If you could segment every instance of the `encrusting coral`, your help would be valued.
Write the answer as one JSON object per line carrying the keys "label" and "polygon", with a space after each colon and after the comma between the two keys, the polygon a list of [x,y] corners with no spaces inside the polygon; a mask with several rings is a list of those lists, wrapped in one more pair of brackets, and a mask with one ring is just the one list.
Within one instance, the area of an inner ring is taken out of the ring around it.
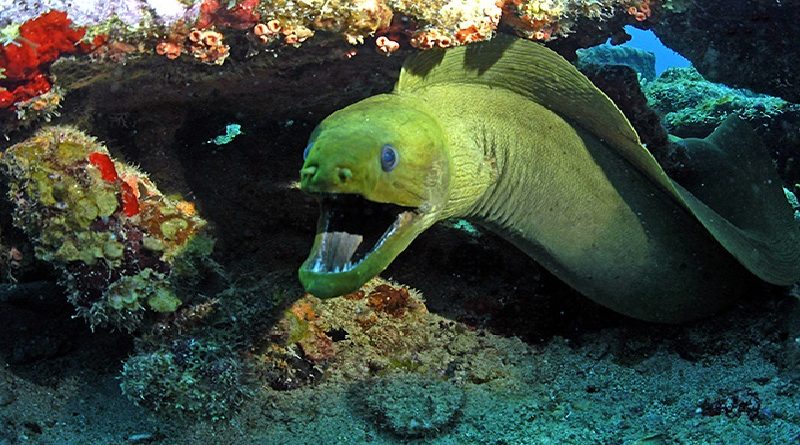
{"label": "encrusting coral", "polygon": [[[338,34],[351,44],[361,44],[371,37],[377,37],[374,44],[378,52],[391,55],[404,43],[418,49],[445,48],[491,39],[501,22],[520,36],[539,41],[545,41],[572,33],[578,19],[606,20],[617,14],[630,16],[632,21],[649,20],[651,12],[649,0],[634,2],[626,0],[438,0],[427,2],[404,0],[343,0],[337,1],[307,0],[299,2],[284,0],[259,1],[245,0],[225,4],[217,0],[205,0],[200,3],[199,16],[192,26],[194,30],[209,30],[214,32],[247,30],[263,43],[280,43],[297,46],[321,31]],[[184,33],[173,33],[158,43],[158,52],[171,58],[177,58],[189,44]],[[179,22],[173,29],[178,29],[188,24]]]}
{"label": "encrusting coral", "polygon": [[[280,42],[289,45],[299,45],[319,31],[338,34],[351,44],[361,44],[371,37],[384,37],[374,43],[379,51],[390,55],[403,43],[421,49],[456,46],[491,39],[501,22],[518,35],[534,40],[545,41],[570,34],[580,19],[607,20],[614,16],[629,16],[631,22],[650,20],[652,8],[649,0],[436,0],[429,2],[406,0],[309,0],[299,1],[277,0],[203,0],[194,2],[174,3],[160,8],[144,4],[108,6],[111,15],[101,14],[93,18],[74,11],[84,27],[74,28],[66,12],[53,10],[21,23],[12,22],[30,15],[7,14],[6,20],[13,21],[3,29],[4,46],[0,55],[0,66],[8,65],[6,76],[12,80],[0,96],[0,109],[47,91],[50,81],[42,69],[62,54],[84,54],[108,45],[144,43],[172,60],[187,52],[205,63],[222,64],[228,54],[228,46],[222,43],[225,33],[245,31],[266,43]],[[22,78],[14,67],[20,64],[29,71]],[[212,33],[201,38],[196,33]]]}
{"label": "encrusting coral", "polygon": [[[62,274],[61,283],[66,287],[69,300],[92,327],[105,324],[129,330],[136,328],[147,310],[158,312],[172,312],[181,304],[173,282],[196,271],[181,264],[183,252],[195,253],[195,245],[204,243],[198,233],[205,224],[190,204],[165,197],[145,174],[135,168],[113,160],[104,146],[94,139],[71,127],[52,127],[41,130],[29,139],[10,147],[4,154],[0,163],[8,176],[10,200],[15,204],[13,223],[29,236],[34,243],[36,258],[51,264]],[[205,255],[211,253],[209,249],[202,249]]]}
{"label": "encrusting coral", "polygon": [[[170,60],[192,60],[211,65],[222,65],[232,53],[247,58],[280,45],[299,46],[320,32],[340,37],[351,45],[368,44],[381,54],[390,55],[402,48],[428,49],[453,47],[491,39],[500,27],[525,38],[545,42],[575,33],[579,22],[628,22],[650,21],[651,11],[658,11],[658,3],[649,0],[436,0],[429,2],[406,0],[232,0],[196,0],[180,2],[120,2],[105,6],[95,14],[86,5],[61,11],[44,9],[39,5],[27,4],[25,13],[0,11],[0,38],[3,44],[0,48],[0,124],[6,134],[36,121],[49,121],[69,92],[69,88],[57,88],[49,69],[51,64],[64,55],[89,56],[96,60],[123,63],[129,59],[154,53]],[[352,48],[344,54],[350,58],[361,49]]]}

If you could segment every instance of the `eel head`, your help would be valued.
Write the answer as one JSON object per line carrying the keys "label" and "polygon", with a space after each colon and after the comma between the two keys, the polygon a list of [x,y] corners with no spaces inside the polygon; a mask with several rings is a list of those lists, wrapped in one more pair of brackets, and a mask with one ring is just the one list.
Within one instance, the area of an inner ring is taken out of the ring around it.
{"label": "eel head", "polygon": [[323,121],[312,134],[305,152],[300,184],[303,191],[317,197],[321,210],[313,246],[307,259],[299,269],[299,279],[307,291],[323,299],[351,292],[386,268],[411,242],[415,237],[436,222],[447,197],[448,177],[448,162],[444,149],[442,133],[432,116],[405,104],[403,98],[392,95],[380,95],[355,104],[334,113]]}

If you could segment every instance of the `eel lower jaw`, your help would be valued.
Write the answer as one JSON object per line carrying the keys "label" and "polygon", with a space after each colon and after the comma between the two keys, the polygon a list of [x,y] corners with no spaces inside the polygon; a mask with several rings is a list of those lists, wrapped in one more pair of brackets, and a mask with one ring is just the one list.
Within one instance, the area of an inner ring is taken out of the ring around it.
{"label": "eel lower jaw", "polygon": [[419,208],[377,203],[365,199],[358,195],[344,194],[320,195],[321,213],[314,245],[308,257],[299,270],[299,277],[307,291],[319,297],[331,297],[354,291],[365,282],[385,269],[422,229],[425,220],[424,215]]}

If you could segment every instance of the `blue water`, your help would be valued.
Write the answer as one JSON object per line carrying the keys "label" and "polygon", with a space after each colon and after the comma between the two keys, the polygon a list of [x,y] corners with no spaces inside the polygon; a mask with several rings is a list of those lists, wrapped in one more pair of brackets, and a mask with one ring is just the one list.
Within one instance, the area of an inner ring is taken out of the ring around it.
{"label": "blue water", "polygon": [[654,52],[656,57],[656,74],[657,76],[670,67],[686,67],[691,66],[691,62],[676,52],[664,45],[652,31],[645,31],[630,26],[625,27],[626,32],[632,36],[631,40],[624,45]]}

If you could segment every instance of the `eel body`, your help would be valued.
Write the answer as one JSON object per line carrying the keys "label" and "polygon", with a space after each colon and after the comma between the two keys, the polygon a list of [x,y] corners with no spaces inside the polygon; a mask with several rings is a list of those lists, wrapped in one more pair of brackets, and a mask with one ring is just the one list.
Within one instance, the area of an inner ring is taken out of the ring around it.
{"label": "eel body", "polygon": [[[800,279],[800,234],[770,161],[747,125],[732,117],[706,139],[681,140],[697,164],[683,185],[672,181],[656,163],[618,108],[565,60],[545,47],[522,40],[498,39],[487,44],[414,56],[405,66],[394,94],[375,96],[332,114],[313,133],[301,177],[301,188],[320,197],[324,207],[314,248],[298,274],[308,291],[324,297],[352,291],[385,267],[420,233],[436,222],[451,217],[467,217],[498,233],[587,297],[620,313],[649,321],[678,322],[703,317],[733,302],[755,278],[786,286]],[[372,215],[388,214],[378,240],[372,240],[361,209]],[[398,161],[390,170],[382,156]]]}

